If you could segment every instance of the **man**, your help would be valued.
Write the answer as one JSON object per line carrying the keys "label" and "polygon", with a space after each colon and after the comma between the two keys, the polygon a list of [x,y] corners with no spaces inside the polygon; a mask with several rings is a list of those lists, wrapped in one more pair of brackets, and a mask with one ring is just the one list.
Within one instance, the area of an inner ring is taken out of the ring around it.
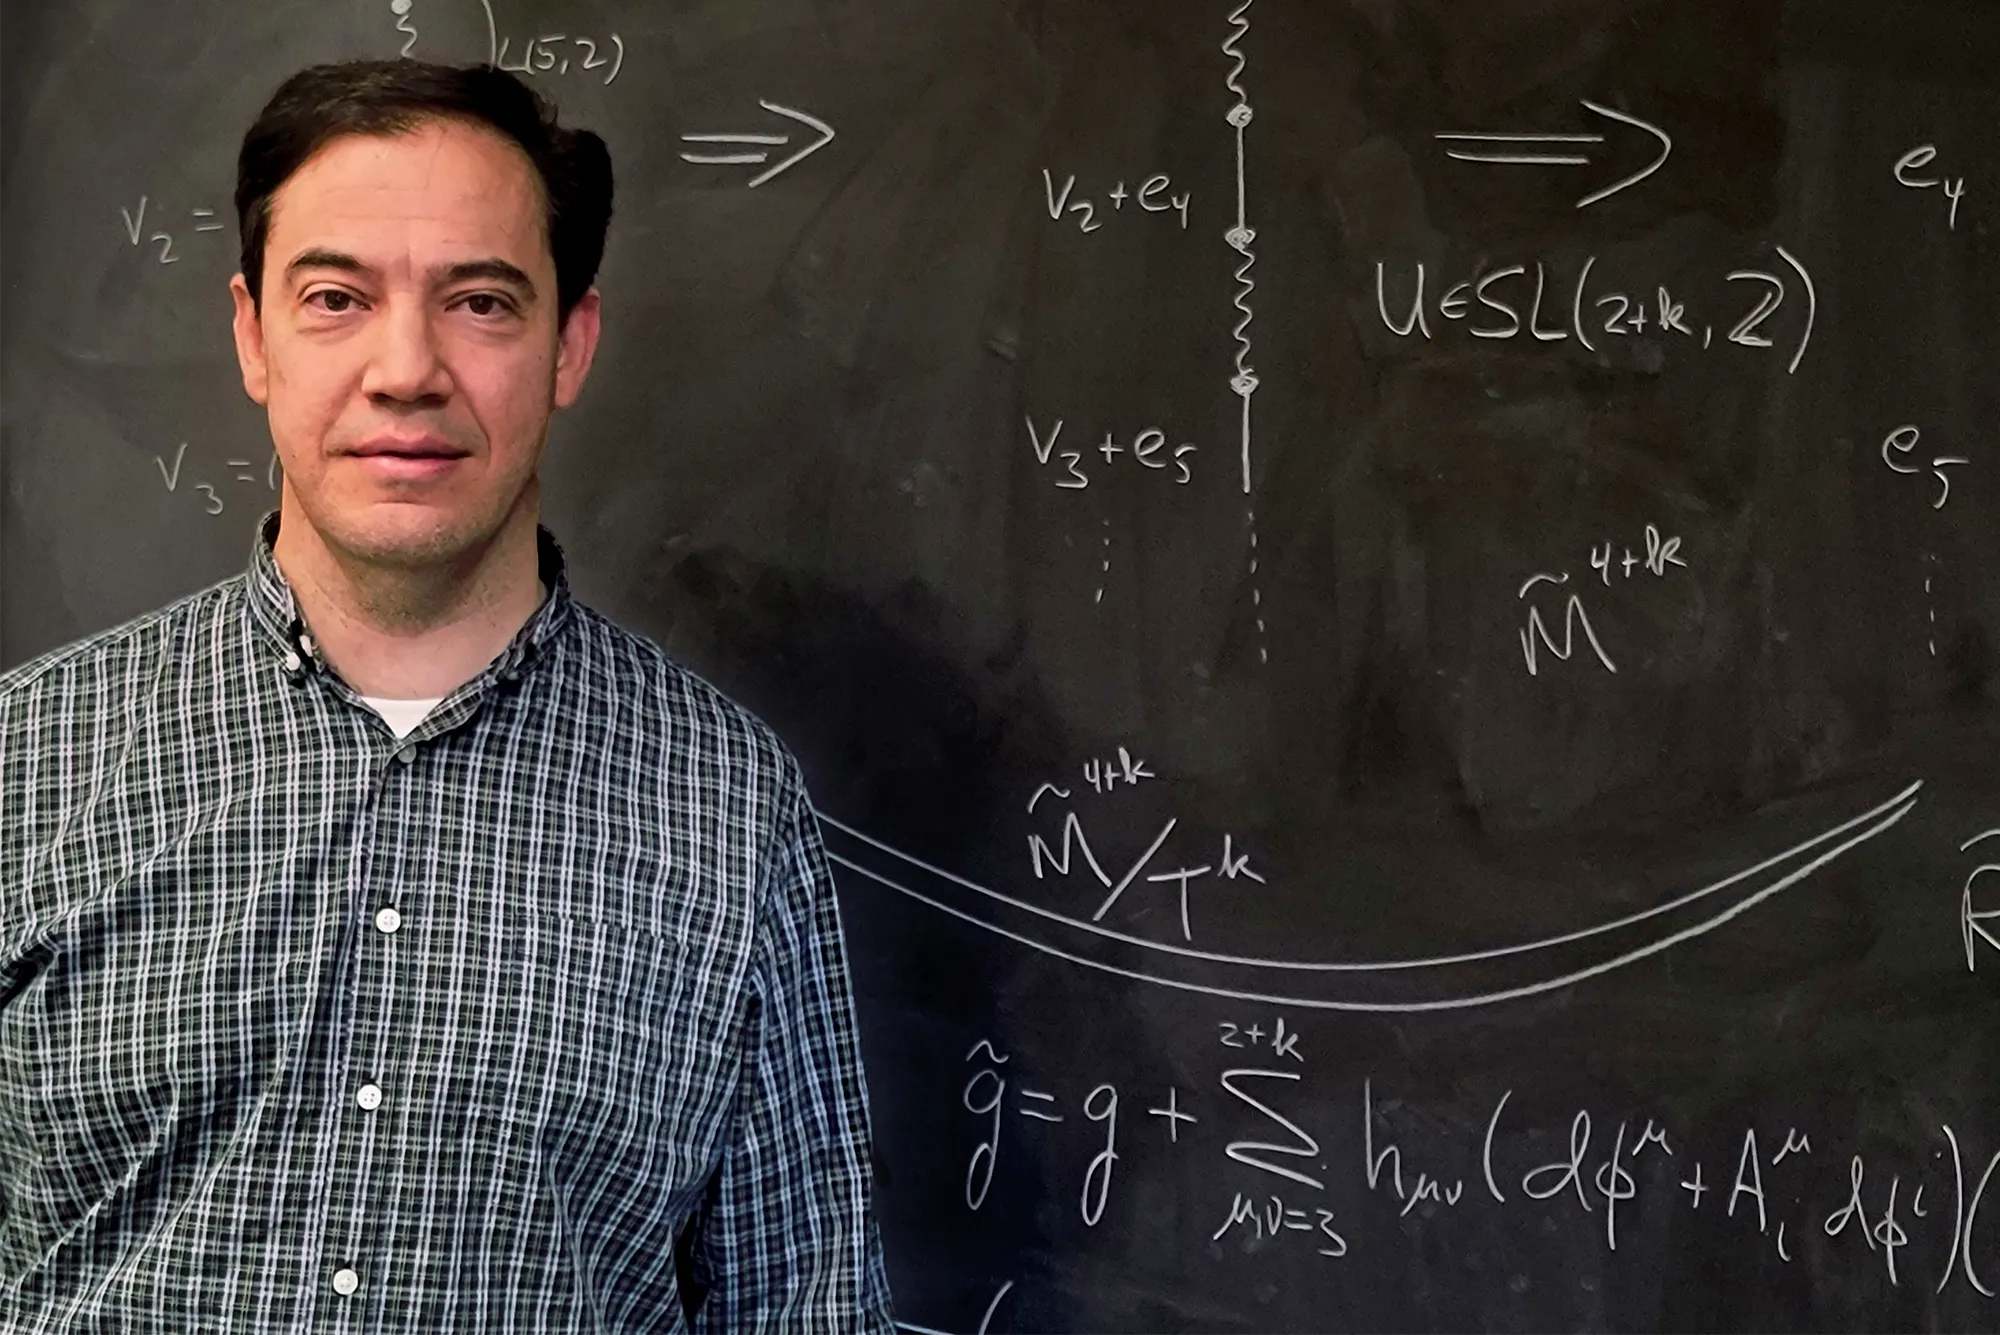
{"label": "man", "polygon": [[551,411],[576,402],[599,338],[597,270],[611,209],[611,163],[597,136],[564,128],[525,85],[499,70],[385,62],[313,67],[282,85],[242,143],[237,191],[243,270],[230,284],[244,389],[265,408],[285,478],[278,509],[260,521],[246,573],[0,676],[0,1326],[8,1332],[889,1330],[869,1163],[869,1122],[840,926],[823,850],[795,761],[760,723],[658,650],[572,598],[556,540],[538,524],[539,466]]}

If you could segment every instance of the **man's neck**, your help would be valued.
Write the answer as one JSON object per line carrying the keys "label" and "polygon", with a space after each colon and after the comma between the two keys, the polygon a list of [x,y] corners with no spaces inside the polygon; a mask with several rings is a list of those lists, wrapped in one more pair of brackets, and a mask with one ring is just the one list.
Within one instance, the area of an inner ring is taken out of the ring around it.
{"label": "man's neck", "polygon": [[536,520],[532,509],[516,512],[470,568],[419,575],[354,565],[339,558],[294,507],[286,507],[272,550],[320,654],[349,685],[363,695],[396,699],[441,698],[478,673],[506,648],[546,595],[539,579]]}

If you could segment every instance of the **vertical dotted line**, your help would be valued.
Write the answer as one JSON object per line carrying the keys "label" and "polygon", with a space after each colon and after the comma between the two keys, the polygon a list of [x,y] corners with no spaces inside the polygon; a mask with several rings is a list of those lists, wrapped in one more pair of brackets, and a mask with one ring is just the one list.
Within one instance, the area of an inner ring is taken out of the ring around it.
{"label": "vertical dotted line", "polygon": [[1259,637],[1258,651],[1260,663],[1268,663],[1268,651],[1263,641],[1266,628],[1261,606],[1261,590],[1258,580],[1260,558],[1254,509],[1246,510],[1246,520],[1249,527],[1249,556],[1248,569],[1252,583],[1251,591],[1257,632]]}
{"label": "vertical dotted line", "polygon": [[1101,604],[1106,586],[1103,581],[1107,579],[1111,564],[1110,553],[1111,544],[1110,521],[1108,517],[1102,521],[1103,525],[1101,569],[1100,583],[1096,589],[1094,603]]}
{"label": "vertical dotted line", "polygon": [[[1937,653],[1936,636],[1937,613],[1933,596],[1933,576],[1927,575],[1924,582],[1927,606],[1928,628],[1927,644],[1930,656],[1935,657]],[[1926,561],[1934,565],[1936,561],[1935,553],[1926,553]]]}

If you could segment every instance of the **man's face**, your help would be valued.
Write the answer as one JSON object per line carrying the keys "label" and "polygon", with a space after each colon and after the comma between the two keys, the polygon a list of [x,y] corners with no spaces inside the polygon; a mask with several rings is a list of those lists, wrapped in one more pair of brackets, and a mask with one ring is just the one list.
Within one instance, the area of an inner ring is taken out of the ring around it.
{"label": "man's face", "polygon": [[538,178],[525,153],[495,133],[456,121],[436,121],[395,137],[344,135],[325,144],[274,194],[258,314],[241,274],[233,280],[236,342],[247,394],[265,407],[292,503],[331,549],[374,564],[415,569],[477,558],[513,513],[534,503],[536,475],[550,413],[575,401],[589,367],[598,333],[598,296],[593,288],[558,328],[556,280]]}

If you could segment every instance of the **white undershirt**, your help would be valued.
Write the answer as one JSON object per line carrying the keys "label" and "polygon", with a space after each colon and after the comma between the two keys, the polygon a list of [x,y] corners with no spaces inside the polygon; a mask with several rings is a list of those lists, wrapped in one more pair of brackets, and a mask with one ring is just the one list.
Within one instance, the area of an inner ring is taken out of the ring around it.
{"label": "white undershirt", "polygon": [[[385,718],[396,737],[401,738],[412,731],[444,697],[401,699],[365,696],[361,699]],[[538,582],[544,602],[548,594],[547,584]]]}
{"label": "white undershirt", "polygon": [[397,738],[401,738],[411,732],[444,697],[421,699],[399,699],[363,696],[363,700],[385,718]]}

